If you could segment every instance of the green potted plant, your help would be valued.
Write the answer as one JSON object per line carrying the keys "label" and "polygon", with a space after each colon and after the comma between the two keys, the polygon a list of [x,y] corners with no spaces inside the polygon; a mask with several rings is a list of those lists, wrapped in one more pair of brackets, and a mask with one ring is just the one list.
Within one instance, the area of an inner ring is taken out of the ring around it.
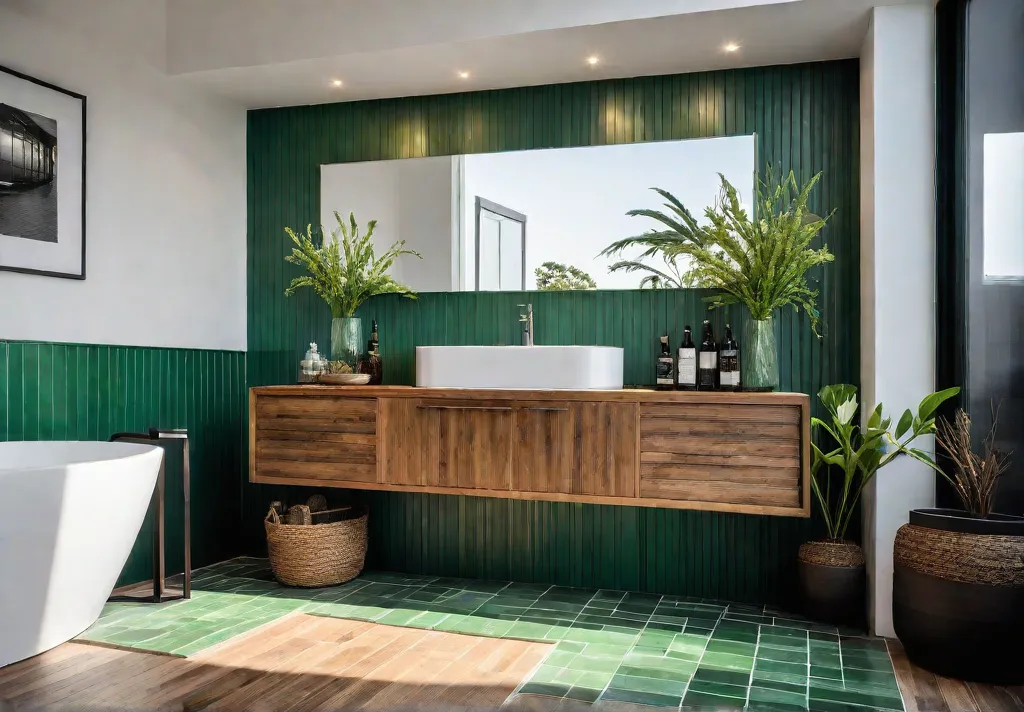
{"label": "green potted plant", "polygon": [[1005,685],[1024,685],[1024,665],[1012,652],[1024,637],[1024,518],[992,512],[996,484],[1009,465],[1009,455],[996,448],[998,414],[994,414],[991,427],[978,452],[974,449],[971,418],[960,409],[950,421],[939,421],[935,442],[947,456],[952,476],[933,463],[933,468],[948,481],[964,509],[920,509],[909,512],[909,523],[899,528],[894,544],[893,625],[910,661],[939,675],[978,682]]}
{"label": "green potted plant", "polygon": [[[834,258],[825,246],[813,250],[811,243],[828,221],[809,212],[808,201],[820,172],[799,188],[793,171],[781,182],[773,183],[770,169],[765,180],[758,179],[756,214],[752,218],[741,205],[736,188],[720,173],[722,191],[718,203],[705,209],[706,224],[699,224],[686,207],[670,192],[657,188],[652,189],[664,198],[666,211],[643,209],[629,211],[628,215],[646,217],[661,223],[662,228],[614,242],[602,251],[601,256],[617,256],[631,248],[644,248],[636,258],[612,263],[610,271],[647,272],[641,286],[676,288],[693,287],[717,289],[719,293],[707,298],[709,309],[734,304],[746,305],[750,316],[744,328],[745,357],[740,361],[744,389],[766,391],[778,388],[778,357],[775,343],[774,314],[785,305],[804,310],[810,318],[812,331],[817,335],[819,315],[816,305],[817,291],[808,285],[807,271]],[[643,259],[661,255],[668,267],[663,270],[650,266]]]}
{"label": "green potted plant", "polygon": [[331,372],[350,373],[355,371],[364,348],[361,320],[354,315],[358,307],[369,298],[377,295],[395,293],[416,299],[415,292],[395,280],[387,272],[400,255],[421,256],[414,251],[405,248],[405,241],[394,242],[379,258],[375,253],[372,238],[378,221],[370,220],[362,235],[352,212],[347,222],[335,211],[338,227],[328,235],[324,228],[315,233],[309,224],[304,235],[286,226],[285,231],[295,245],[285,259],[289,263],[304,267],[308,274],[293,278],[284,293],[292,297],[300,288],[309,288],[327,304],[332,314],[331,343]]}
{"label": "green potted plant", "polygon": [[960,391],[956,388],[933,393],[922,400],[915,411],[905,410],[893,431],[891,419],[884,416],[882,403],[878,404],[862,426],[856,419],[859,408],[856,386],[846,384],[824,386],[818,396],[828,416],[828,421],[814,417],[810,421],[819,441],[829,441],[830,445],[824,447],[812,441],[811,488],[821,512],[826,531],[825,539],[803,543],[798,552],[799,583],[805,614],[812,619],[835,623],[857,624],[863,621],[865,606],[865,561],[861,546],[847,539],[847,531],[864,489],[879,470],[903,453],[928,465],[930,459],[927,454],[910,446],[917,438],[935,432],[935,411],[945,401]]}

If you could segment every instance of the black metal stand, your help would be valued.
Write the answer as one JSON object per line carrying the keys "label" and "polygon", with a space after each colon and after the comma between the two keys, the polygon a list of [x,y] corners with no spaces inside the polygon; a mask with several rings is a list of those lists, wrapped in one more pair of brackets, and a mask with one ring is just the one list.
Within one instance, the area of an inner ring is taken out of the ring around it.
{"label": "black metal stand", "polygon": [[153,584],[152,595],[141,596],[128,594],[111,596],[110,601],[150,602],[159,603],[172,600],[189,599],[191,592],[190,512],[190,479],[188,434],[186,429],[165,429],[151,428],[148,433],[115,433],[109,441],[128,440],[141,442],[167,440],[181,440],[183,447],[183,470],[182,479],[184,499],[184,564],[182,594],[169,593],[165,583],[165,554],[164,550],[165,528],[165,470],[162,462],[150,507],[154,510],[155,521],[153,531]]}

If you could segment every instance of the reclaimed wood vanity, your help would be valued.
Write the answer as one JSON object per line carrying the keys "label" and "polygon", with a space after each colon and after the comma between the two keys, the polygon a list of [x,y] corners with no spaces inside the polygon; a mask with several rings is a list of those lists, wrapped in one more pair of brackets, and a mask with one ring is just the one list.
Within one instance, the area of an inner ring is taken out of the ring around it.
{"label": "reclaimed wood vanity", "polygon": [[437,389],[394,386],[307,386],[261,386],[250,390],[250,478],[252,482],[704,510],[804,517],[810,516],[809,396],[792,393],[718,393],[633,390],[599,391],[558,391]]}

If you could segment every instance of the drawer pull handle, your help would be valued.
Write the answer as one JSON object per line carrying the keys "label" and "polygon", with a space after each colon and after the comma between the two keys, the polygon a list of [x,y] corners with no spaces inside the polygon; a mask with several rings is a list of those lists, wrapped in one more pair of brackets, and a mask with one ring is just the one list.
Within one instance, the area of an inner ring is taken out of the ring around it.
{"label": "drawer pull handle", "polygon": [[486,406],[473,406],[453,405],[431,404],[421,404],[416,405],[417,409],[434,410],[450,410],[473,411],[498,412],[511,412],[512,407]]}

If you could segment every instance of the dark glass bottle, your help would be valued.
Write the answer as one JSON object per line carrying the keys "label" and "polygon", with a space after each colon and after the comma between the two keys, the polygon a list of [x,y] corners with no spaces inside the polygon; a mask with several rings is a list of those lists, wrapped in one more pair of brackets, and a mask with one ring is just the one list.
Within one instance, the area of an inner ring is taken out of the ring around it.
{"label": "dark glass bottle", "polygon": [[714,339],[711,323],[707,319],[703,323],[703,334],[702,341],[699,351],[698,376],[698,390],[715,390],[717,386],[718,364],[718,351]]}
{"label": "dark glass bottle", "polygon": [[678,352],[677,385],[678,390],[697,390],[697,351],[696,346],[692,340],[691,328],[688,324],[684,329],[684,337]]}
{"label": "dark glass bottle", "polygon": [[367,348],[368,350],[366,358],[360,365],[360,372],[365,373],[370,375],[369,385],[380,385],[382,381],[382,365],[379,353],[379,348],[378,329],[376,319],[372,320],[371,333]]}
{"label": "dark glass bottle", "polygon": [[660,338],[660,342],[661,350],[656,362],[656,387],[660,390],[671,390],[674,385],[674,364],[670,349],[669,338],[668,333]]}
{"label": "dark glass bottle", "polygon": [[719,348],[719,388],[722,390],[735,391],[740,389],[739,347],[733,336],[731,326],[726,323],[724,336]]}

